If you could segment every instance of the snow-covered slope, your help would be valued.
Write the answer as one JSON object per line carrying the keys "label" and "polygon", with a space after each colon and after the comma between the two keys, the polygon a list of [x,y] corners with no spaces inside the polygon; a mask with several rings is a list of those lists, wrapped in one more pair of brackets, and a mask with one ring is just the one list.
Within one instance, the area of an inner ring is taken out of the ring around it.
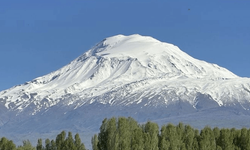
{"label": "snow-covered slope", "polygon": [[[88,51],[60,69],[47,75],[35,79],[31,81],[0,92],[0,122],[1,130],[9,131],[16,127],[16,122],[23,123],[19,128],[26,131],[30,129],[35,132],[42,131],[46,132],[68,128],[73,128],[78,130],[89,129],[95,123],[99,125],[103,117],[118,116],[133,116],[141,121],[168,118],[171,116],[180,116],[189,114],[193,117],[197,114],[208,114],[212,110],[221,114],[221,110],[235,114],[240,114],[249,115],[248,111],[250,107],[250,79],[246,78],[241,78],[226,69],[214,64],[209,63],[193,58],[172,44],[161,42],[151,37],[138,35],[132,35],[128,36],[118,35],[105,39]],[[39,130],[25,125],[31,122],[35,125],[39,126]],[[49,122],[48,124],[40,124],[42,121]],[[79,121],[81,118],[89,123]],[[65,123],[68,121],[72,122],[69,124]]]}

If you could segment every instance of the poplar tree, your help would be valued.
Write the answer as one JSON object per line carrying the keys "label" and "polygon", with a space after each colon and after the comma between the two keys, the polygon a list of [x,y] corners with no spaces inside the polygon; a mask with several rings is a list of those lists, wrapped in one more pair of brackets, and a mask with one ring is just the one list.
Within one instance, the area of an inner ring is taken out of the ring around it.
{"label": "poplar tree", "polygon": [[218,146],[219,146],[224,150],[234,150],[233,141],[233,139],[229,136],[231,136],[230,134],[230,130],[228,129],[221,129],[220,132],[220,136],[218,140]]}
{"label": "poplar tree", "polygon": [[193,150],[194,139],[195,137],[194,129],[189,125],[185,125],[184,134],[183,136],[184,140],[183,140],[185,144],[186,149],[189,150]]}
{"label": "poplar tree", "polygon": [[51,140],[51,150],[57,150],[56,142],[53,140]]}
{"label": "poplar tree", "polygon": [[131,138],[131,133],[129,128],[130,128],[129,124],[128,119],[124,117],[120,117],[119,119],[118,117],[118,129],[119,143],[118,141],[119,145],[118,143],[119,150],[126,150],[130,149],[131,141],[130,136]]}
{"label": "poplar tree", "polygon": [[65,143],[66,133],[67,132],[63,131],[61,133],[57,135],[56,140],[56,144],[57,150],[62,150],[62,148],[63,148]]}
{"label": "poplar tree", "polygon": [[43,148],[42,139],[38,139],[38,144],[37,142],[36,150],[43,150]]}
{"label": "poplar tree", "polygon": [[194,132],[193,147],[192,145],[193,148],[191,149],[195,150],[199,150],[199,143],[200,135],[199,130],[195,129]]}
{"label": "poplar tree", "polygon": [[23,145],[18,147],[17,150],[35,150],[36,148],[32,146],[32,145],[29,140],[24,140],[23,143]]}
{"label": "poplar tree", "polygon": [[0,150],[12,150],[16,149],[16,145],[14,144],[12,140],[8,140],[7,138],[3,137],[0,139]]}
{"label": "poplar tree", "polygon": [[156,150],[158,150],[158,140],[159,128],[157,124],[156,123],[148,122],[147,122],[144,127],[145,137],[145,149]]}
{"label": "poplar tree", "polygon": [[68,132],[68,136],[64,142],[62,150],[76,150],[76,148],[73,137],[71,132]]}
{"label": "poplar tree", "polygon": [[79,134],[77,133],[75,136],[75,141],[74,142],[76,149],[77,150],[85,150],[85,146],[81,141]]}
{"label": "poplar tree", "polygon": [[144,134],[142,128],[139,127],[133,130],[135,131],[132,132],[131,143],[131,150],[144,150],[144,142],[145,144],[144,138]]}
{"label": "poplar tree", "polygon": [[170,147],[170,143],[169,139],[166,125],[163,125],[161,128],[161,130],[159,138],[159,149],[162,150],[168,150]]}
{"label": "poplar tree", "polygon": [[202,129],[200,133],[200,139],[199,143],[200,145],[200,149],[208,150],[212,150],[216,149],[216,143],[214,135],[214,133],[210,127],[206,127]]}
{"label": "poplar tree", "polygon": [[100,131],[98,135],[98,149],[101,150],[107,150],[107,145],[106,143],[108,140],[106,129],[107,128],[108,120],[106,117],[102,122],[102,124],[100,128]]}
{"label": "poplar tree", "polygon": [[92,137],[91,141],[92,145],[92,150],[98,150],[98,145],[97,147],[98,143],[98,136],[96,134]]}
{"label": "poplar tree", "polygon": [[170,150],[180,149],[181,145],[178,140],[175,139],[178,139],[177,130],[176,132],[176,127],[172,124],[168,124],[166,127],[167,140],[169,141],[170,145]]}
{"label": "poplar tree", "polygon": [[51,141],[48,139],[46,139],[45,142],[45,150],[51,150],[52,149],[51,145]]}

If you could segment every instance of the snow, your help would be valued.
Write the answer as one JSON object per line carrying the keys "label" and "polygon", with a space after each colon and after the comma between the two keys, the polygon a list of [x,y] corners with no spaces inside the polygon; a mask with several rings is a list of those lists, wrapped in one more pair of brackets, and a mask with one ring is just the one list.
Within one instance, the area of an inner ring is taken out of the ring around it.
{"label": "snow", "polygon": [[[51,130],[69,129],[69,125],[63,122],[71,121],[72,128],[76,129],[83,128],[79,131],[87,131],[90,127],[92,130],[91,124],[99,124],[104,117],[119,116],[132,116],[142,121],[150,119],[154,120],[164,118],[163,120],[168,120],[167,116],[195,114],[203,115],[209,112],[204,110],[215,109],[218,114],[225,114],[234,112],[238,114],[247,114],[250,107],[250,79],[239,77],[228,70],[215,64],[208,63],[194,58],[182,51],[175,45],[159,41],[151,37],[136,34],[127,36],[119,35],[107,38],[62,68],[47,75],[39,77],[31,81],[4,91],[0,92],[0,123],[3,125],[0,132],[6,131],[11,131],[15,127],[15,123],[25,122],[20,128],[28,130],[31,126],[24,126],[27,122],[36,120],[34,124],[40,127],[32,131],[39,132],[46,129],[49,126]],[[91,122],[78,123],[82,119]],[[43,121],[49,122],[47,125],[39,124]],[[18,116],[9,120],[11,115]],[[1,109],[6,112],[1,114]],[[214,116],[210,115],[210,120]],[[195,115],[189,115],[195,118]],[[229,107],[230,109],[223,109]]]}

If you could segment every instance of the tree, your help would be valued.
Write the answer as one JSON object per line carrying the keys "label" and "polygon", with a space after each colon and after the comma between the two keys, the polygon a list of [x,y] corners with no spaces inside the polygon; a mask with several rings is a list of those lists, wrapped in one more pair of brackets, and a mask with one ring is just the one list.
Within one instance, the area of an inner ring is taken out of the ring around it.
{"label": "tree", "polygon": [[110,149],[108,150],[113,150],[117,149],[119,142],[118,144],[117,127],[117,122],[116,118],[112,117],[114,118],[108,119],[104,119],[100,128],[100,133],[98,135],[98,143],[97,145],[100,150],[105,150]]}
{"label": "tree", "polygon": [[184,133],[183,138],[184,138],[183,141],[185,144],[186,149],[189,150],[193,150],[194,137],[195,137],[194,129],[190,126],[189,125],[185,125]]}
{"label": "tree", "polygon": [[176,127],[172,124],[168,124],[166,127],[167,140],[169,141],[170,145],[170,150],[180,149],[181,145],[181,143],[178,138],[178,133],[177,135]]}
{"label": "tree", "polygon": [[162,150],[168,150],[170,147],[170,142],[168,137],[168,133],[166,125],[165,125],[161,127],[161,131],[159,137],[159,149]]}
{"label": "tree", "polygon": [[131,140],[131,150],[144,150],[144,134],[142,128],[138,127],[139,128],[134,129],[134,132],[133,130],[131,137],[132,135]]}
{"label": "tree", "polygon": [[221,129],[220,132],[220,136],[218,140],[218,146],[219,146],[224,150],[234,150],[233,139],[229,136],[231,136],[230,133],[231,133],[229,129]]}
{"label": "tree", "polygon": [[74,142],[77,150],[85,150],[85,146],[81,141],[79,134],[77,134],[79,133],[75,134],[75,142]]}
{"label": "tree", "polygon": [[210,127],[206,127],[202,129],[200,135],[199,146],[200,144],[200,149],[208,150],[212,150],[216,149],[216,143],[214,135],[214,133],[211,129]]}
{"label": "tree", "polygon": [[51,141],[48,139],[46,139],[45,142],[45,150],[51,150],[52,149],[51,145]]}
{"label": "tree", "polygon": [[98,136],[96,134],[92,137],[91,141],[92,145],[92,150],[99,150],[97,144],[98,146]]}
{"label": "tree", "polygon": [[118,126],[117,130],[118,136],[119,137],[118,146],[120,150],[125,150],[130,149],[131,141],[130,139],[131,135],[129,123],[127,118],[123,117],[119,117],[121,118],[118,118]]}
{"label": "tree", "polygon": [[71,132],[68,132],[68,136],[64,142],[62,150],[70,150],[68,149],[72,150],[76,150],[76,148],[74,140]]}
{"label": "tree", "polygon": [[35,150],[36,148],[32,146],[31,142],[28,140],[24,140],[23,142],[23,146],[19,146],[17,149],[18,150]]}
{"label": "tree", "polygon": [[36,148],[38,150],[43,150],[43,148],[42,139],[38,139],[38,142]]}
{"label": "tree", "polygon": [[100,133],[98,135],[98,142],[99,140],[98,145],[98,149],[101,150],[105,150],[107,149],[107,145],[106,143],[107,139],[108,139],[106,130],[108,122],[108,120],[106,117],[102,122],[102,124],[100,128]]}
{"label": "tree", "polygon": [[247,128],[242,128],[240,132],[241,136],[240,134],[239,142],[239,146],[241,149],[248,150],[250,149],[250,130],[245,129]]}
{"label": "tree", "polygon": [[200,137],[199,130],[195,129],[194,131],[194,135],[193,146],[192,145],[193,148],[191,149],[195,150],[199,150],[199,141]]}
{"label": "tree", "polygon": [[234,149],[237,150],[241,149],[240,148],[239,146],[240,142],[240,130],[235,130],[237,129],[233,128],[229,131],[231,132],[231,137],[233,140]]}
{"label": "tree", "polygon": [[50,150],[57,150],[56,142],[53,140],[51,140],[51,145]]}
{"label": "tree", "polygon": [[56,140],[56,144],[57,150],[61,150],[64,146],[65,143],[66,133],[67,132],[63,131],[61,133],[57,135]]}
{"label": "tree", "polygon": [[145,149],[156,150],[158,150],[158,142],[159,128],[157,124],[156,123],[148,122],[147,122],[144,127],[145,141]]}
{"label": "tree", "polygon": [[3,137],[0,139],[0,150],[12,150],[16,149],[16,145],[14,144],[12,140],[8,140],[7,138]]}

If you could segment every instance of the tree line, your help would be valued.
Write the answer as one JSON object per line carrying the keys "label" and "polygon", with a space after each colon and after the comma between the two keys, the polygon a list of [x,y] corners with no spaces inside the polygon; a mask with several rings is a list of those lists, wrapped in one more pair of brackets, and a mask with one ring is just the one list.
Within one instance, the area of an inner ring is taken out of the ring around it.
{"label": "tree line", "polygon": [[237,129],[233,128],[229,129],[224,128],[220,129],[216,127],[215,128],[211,128],[207,126],[200,130],[194,129],[189,125],[185,125],[181,123],[176,125],[170,124],[164,125],[159,128],[158,124],[151,122],[150,121],[144,124],[139,124],[132,118],[119,117],[121,118],[116,118],[104,119],[100,128],[100,132],[92,137],[92,149],[95,150],[250,150],[250,129],[243,128],[241,129]]}
{"label": "tree line", "polygon": [[[144,124],[139,124],[137,121],[130,117],[127,118],[123,117],[116,118],[114,117],[109,119],[104,119],[101,124],[99,133],[94,135],[91,140],[93,150],[250,150],[250,129],[244,128],[240,129],[230,128],[232,129],[222,128],[211,128],[207,126],[200,130],[194,129],[189,125],[185,125],[181,123],[177,124],[178,125],[168,124],[164,125],[159,128],[158,124],[149,121]],[[53,140],[47,139],[43,142],[42,139],[38,139],[36,147],[32,145],[29,140],[25,140],[21,146],[16,146],[13,141],[4,137],[0,138],[0,150],[87,150],[81,140],[79,134],[77,134],[73,137],[72,133],[63,131]]]}
{"label": "tree line", "polygon": [[85,146],[81,141],[79,134],[75,134],[74,139],[71,132],[68,132],[68,136],[66,136],[66,132],[64,131],[63,131],[59,134],[58,134],[55,140],[46,139],[44,145],[42,139],[38,139],[37,145],[35,147],[33,146],[32,145],[29,140],[25,140],[23,141],[23,145],[19,146],[16,146],[13,142],[12,140],[8,140],[8,139],[4,137],[0,139],[0,150],[86,150],[85,147]]}

